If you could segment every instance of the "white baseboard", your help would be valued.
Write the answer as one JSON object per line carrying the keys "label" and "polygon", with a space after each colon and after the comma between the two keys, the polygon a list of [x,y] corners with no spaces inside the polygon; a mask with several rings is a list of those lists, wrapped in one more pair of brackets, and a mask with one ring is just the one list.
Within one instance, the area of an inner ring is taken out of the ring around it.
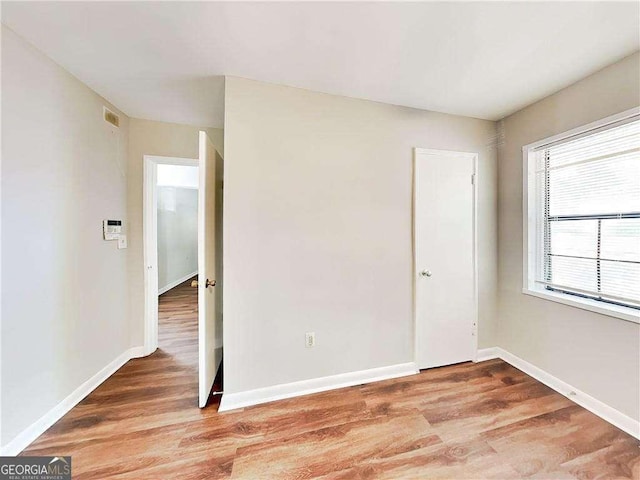
{"label": "white baseboard", "polygon": [[144,357],[149,355],[150,354],[145,352],[145,347],[143,346],[137,346],[139,347],[134,347],[129,349],[128,351],[129,355],[129,359],[138,358]]}
{"label": "white baseboard", "polygon": [[282,399],[300,396],[329,390],[416,374],[420,371],[414,362],[401,364],[323,377],[262,388],[236,393],[225,393],[222,397],[219,411],[226,411],[269,402]]}
{"label": "white baseboard", "polygon": [[198,273],[199,272],[195,271],[175,281],[174,281],[163,287],[158,289],[158,295],[161,295],[184,282],[197,275]]}
{"label": "white baseboard", "polygon": [[476,362],[480,362],[489,360],[499,358],[498,349],[494,347],[495,348],[491,348],[479,349],[477,351]]}
{"label": "white baseboard", "polygon": [[640,439],[640,422],[628,416],[623,413],[567,383],[547,372],[499,347],[478,350],[478,361],[488,360],[494,358],[500,358],[515,367],[527,374],[598,416],[636,438]]}
{"label": "white baseboard", "polygon": [[57,405],[35,422],[20,433],[8,443],[0,448],[0,456],[13,456],[17,455],[75,406],[128,361],[133,358],[143,356],[144,352],[144,347],[135,347],[125,351],[81,385]]}

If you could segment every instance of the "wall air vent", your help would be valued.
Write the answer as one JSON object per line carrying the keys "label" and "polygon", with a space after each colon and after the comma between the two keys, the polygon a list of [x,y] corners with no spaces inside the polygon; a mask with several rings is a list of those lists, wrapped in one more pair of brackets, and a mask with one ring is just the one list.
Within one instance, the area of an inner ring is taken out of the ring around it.
{"label": "wall air vent", "polygon": [[119,116],[110,110],[106,107],[103,107],[103,117],[106,122],[114,126],[119,128],[119,124],[120,120]]}

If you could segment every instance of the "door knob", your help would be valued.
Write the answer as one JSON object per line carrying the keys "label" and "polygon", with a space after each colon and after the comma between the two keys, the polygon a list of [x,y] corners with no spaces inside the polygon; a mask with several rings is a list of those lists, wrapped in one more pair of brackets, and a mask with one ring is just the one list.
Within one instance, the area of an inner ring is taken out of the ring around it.
{"label": "door knob", "polygon": [[206,279],[205,288],[211,287],[215,287],[216,283],[216,280],[211,281],[208,279]]}
{"label": "door knob", "polygon": [[428,270],[424,270],[420,272],[420,275],[423,277],[430,277],[432,276],[432,272]]}
{"label": "door knob", "polygon": [[198,287],[198,280],[192,280],[191,285],[189,286],[194,287]]}

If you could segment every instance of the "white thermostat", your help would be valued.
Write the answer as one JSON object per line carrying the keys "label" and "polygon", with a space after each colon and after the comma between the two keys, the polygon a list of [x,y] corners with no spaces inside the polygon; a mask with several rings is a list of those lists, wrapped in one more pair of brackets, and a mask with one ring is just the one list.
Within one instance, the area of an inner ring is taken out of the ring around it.
{"label": "white thermostat", "polygon": [[104,240],[118,240],[122,232],[122,220],[103,220],[103,230]]}

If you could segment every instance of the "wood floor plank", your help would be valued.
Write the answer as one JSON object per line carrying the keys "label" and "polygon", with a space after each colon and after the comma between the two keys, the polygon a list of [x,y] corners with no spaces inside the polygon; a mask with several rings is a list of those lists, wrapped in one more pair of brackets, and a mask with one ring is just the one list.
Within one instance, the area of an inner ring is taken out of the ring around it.
{"label": "wood floor plank", "polygon": [[640,456],[638,453],[638,443],[635,439],[628,437],[623,440],[619,441],[600,449],[595,450],[585,455],[580,456],[562,465],[561,467],[563,471],[567,471],[579,479],[640,479]]}
{"label": "wood floor plank", "polygon": [[154,480],[176,478],[191,480],[316,478],[325,480],[382,479],[536,479],[541,480],[640,479],[640,442],[621,431],[501,360],[462,364],[426,370],[417,375],[294,398],[223,413],[216,411],[221,397],[211,397],[208,408],[198,409],[197,292],[186,282],[159,297],[159,348],[153,355],[128,362],[25,450],[22,455],[72,455],[74,480]]}
{"label": "wood floor plank", "polygon": [[423,410],[424,416],[434,427],[443,439],[457,439],[462,436],[476,435],[485,431],[572,405],[571,401],[558,394],[548,387],[530,378],[530,381],[484,392],[480,392],[476,395],[466,395],[460,396],[453,394],[439,397],[439,401]]}
{"label": "wood floor plank", "polygon": [[312,478],[347,469],[369,459],[390,457],[442,441],[431,430],[425,419],[419,415],[364,420],[321,429],[281,439],[268,441],[238,449],[233,469],[232,478],[272,478],[285,479]]}
{"label": "wood floor plank", "polygon": [[437,443],[383,458],[370,458],[347,470],[332,473],[322,478],[323,480],[350,479],[366,480],[371,479],[420,479],[424,478],[445,479],[515,479],[522,478],[509,465],[501,462],[498,456],[488,443],[477,437],[463,442]]}
{"label": "wood floor plank", "polygon": [[415,413],[427,411],[437,403],[448,404],[447,398],[454,394],[457,402],[457,397],[477,396],[479,393],[502,388],[506,385],[514,385],[530,378],[515,369],[514,376],[523,377],[520,381],[511,380],[505,384],[500,377],[494,376],[494,372],[504,373],[506,364],[502,362],[498,364],[494,362],[479,369],[475,364],[467,363],[444,368],[439,368],[425,371],[418,376],[379,382],[362,387],[363,394],[369,407],[375,415],[380,414],[388,415],[392,414]]}
{"label": "wood floor plank", "polygon": [[[628,441],[630,436],[577,405],[573,404],[568,407],[482,433],[482,437],[498,452],[521,474],[526,477],[539,476],[560,476],[560,472],[568,472],[560,466],[565,463],[608,447],[617,443]],[[521,447],[525,444],[530,445],[525,452]]]}

